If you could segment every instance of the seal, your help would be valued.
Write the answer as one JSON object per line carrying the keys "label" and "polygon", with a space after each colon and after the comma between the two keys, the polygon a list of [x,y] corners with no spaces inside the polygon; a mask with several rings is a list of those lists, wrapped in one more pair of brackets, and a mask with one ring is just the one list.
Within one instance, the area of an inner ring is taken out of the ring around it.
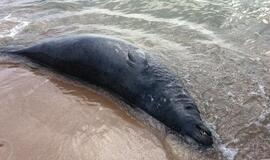
{"label": "seal", "polygon": [[140,108],[173,130],[185,136],[190,137],[204,146],[212,146],[213,142],[212,134],[202,121],[199,111],[196,104],[193,99],[184,87],[181,81],[165,66],[145,51],[135,46],[128,42],[119,39],[98,35],[78,35],[56,38],[52,38],[29,47],[16,51],[12,51],[12,53],[21,55],[27,57],[36,62],[53,68],[57,70],[80,78],[92,84],[99,86],[119,95],[122,99],[132,106]]}

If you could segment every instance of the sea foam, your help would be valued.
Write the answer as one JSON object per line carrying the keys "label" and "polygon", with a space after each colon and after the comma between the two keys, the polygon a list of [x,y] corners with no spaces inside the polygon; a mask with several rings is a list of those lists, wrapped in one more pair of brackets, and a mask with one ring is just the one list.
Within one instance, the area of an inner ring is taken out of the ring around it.
{"label": "sea foam", "polygon": [[14,23],[17,25],[14,25],[9,26],[13,28],[11,28],[3,29],[0,33],[0,38],[9,37],[13,38],[19,33],[24,30],[25,27],[29,25],[30,22],[16,18],[17,17],[12,17],[12,15],[10,14],[5,17],[1,19],[0,20],[0,24],[4,24],[10,22]]}

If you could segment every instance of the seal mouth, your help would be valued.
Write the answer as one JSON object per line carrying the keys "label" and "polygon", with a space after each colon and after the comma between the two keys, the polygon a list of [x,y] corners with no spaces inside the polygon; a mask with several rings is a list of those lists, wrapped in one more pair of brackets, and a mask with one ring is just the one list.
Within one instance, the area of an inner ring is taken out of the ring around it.
{"label": "seal mouth", "polygon": [[208,128],[206,127],[204,126],[206,125],[200,124],[195,124],[194,127],[193,133],[189,135],[194,139],[194,140],[203,145],[209,147],[213,145],[213,140],[212,135]]}

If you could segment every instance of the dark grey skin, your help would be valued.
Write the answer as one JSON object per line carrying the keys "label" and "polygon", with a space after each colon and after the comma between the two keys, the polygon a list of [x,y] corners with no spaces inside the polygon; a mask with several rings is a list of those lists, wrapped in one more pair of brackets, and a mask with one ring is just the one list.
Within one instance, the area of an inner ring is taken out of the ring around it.
{"label": "dark grey skin", "polygon": [[57,70],[80,78],[86,81],[106,89],[115,93],[124,99],[127,103],[140,108],[173,130],[185,136],[189,136],[199,143],[205,146],[212,146],[213,142],[212,135],[208,128],[202,122],[198,108],[193,99],[184,88],[182,84],[175,75],[144,51],[127,42],[117,39],[102,36],[92,35],[81,35],[79,36],[74,36],[47,40],[31,47],[12,52],[14,53],[25,56],[41,64],[52,67]]}

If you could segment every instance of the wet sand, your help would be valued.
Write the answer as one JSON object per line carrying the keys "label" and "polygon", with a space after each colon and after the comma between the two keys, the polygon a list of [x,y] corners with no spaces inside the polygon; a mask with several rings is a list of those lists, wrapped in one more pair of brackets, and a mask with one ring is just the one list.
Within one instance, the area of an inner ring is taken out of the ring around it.
{"label": "wet sand", "polygon": [[143,125],[135,119],[130,116],[127,112],[121,109],[121,104],[116,102],[109,97],[101,93],[84,86],[68,80],[54,74],[43,76],[27,69],[11,64],[0,64],[0,103],[0,154],[1,160],[21,159],[38,159],[42,160],[49,159],[98,159],[105,160],[136,159],[168,159],[161,142]]}

